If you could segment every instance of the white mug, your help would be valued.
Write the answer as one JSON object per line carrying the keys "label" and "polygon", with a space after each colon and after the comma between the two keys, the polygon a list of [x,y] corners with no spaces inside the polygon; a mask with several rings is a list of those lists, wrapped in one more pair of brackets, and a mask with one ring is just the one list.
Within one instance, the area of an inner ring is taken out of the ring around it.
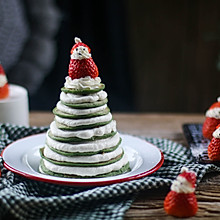
{"label": "white mug", "polygon": [[5,99],[0,99],[0,123],[8,123],[27,126],[29,125],[29,110],[28,97],[28,93],[26,89],[22,87],[17,85],[9,84],[9,97]]}

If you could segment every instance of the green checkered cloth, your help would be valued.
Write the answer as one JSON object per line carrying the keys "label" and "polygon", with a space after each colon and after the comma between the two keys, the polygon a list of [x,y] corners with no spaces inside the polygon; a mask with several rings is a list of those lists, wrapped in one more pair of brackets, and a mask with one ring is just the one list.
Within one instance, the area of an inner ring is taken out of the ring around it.
{"label": "green checkered cloth", "polygon": [[[218,167],[211,165],[195,164],[190,149],[179,144],[166,139],[152,138],[144,138],[149,142],[157,146],[164,154],[165,160],[163,166],[156,172],[146,177],[136,180],[104,186],[92,187],[77,187],[40,182],[24,178],[7,170],[3,166],[2,158],[0,158],[1,169],[0,186],[0,219],[4,219],[4,217],[9,215],[19,219],[49,219],[53,220],[64,219],[85,220],[92,219],[96,220],[103,219],[110,220],[119,219],[123,219],[124,214],[128,210],[136,195],[143,190],[160,188],[169,186],[179,173],[182,167],[185,166],[197,173],[197,182],[198,184],[207,172],[220,171]],[[31,135],[45,132],[49,127],[30,127],[18,126],[7,124],[0,124],[0,152],[9,144],[18,139]]]}

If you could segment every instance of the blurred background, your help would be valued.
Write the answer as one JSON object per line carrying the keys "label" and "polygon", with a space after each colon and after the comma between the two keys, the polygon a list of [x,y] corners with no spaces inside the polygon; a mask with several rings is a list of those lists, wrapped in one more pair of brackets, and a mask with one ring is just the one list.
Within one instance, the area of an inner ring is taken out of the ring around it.
{"label": "blurred background", "polygon": [[99,69],[99,73],[103,83],[105,83],[109,98],[109,105],[112,111],[135,112],[180,112],[203,113],[220,95],[220,1],[216,0],[209,1],[205,0],[88,0],[81,1],[68,0],[0,0],[0,60],[8,77],[9,82],[21,85],[28,89],[31,110],[52,110],[59,98],[60,90],[68,73],[68,68],[70,57],[70,50],[74,43],[74,36],[78,37],[92,49],[92,56]]}

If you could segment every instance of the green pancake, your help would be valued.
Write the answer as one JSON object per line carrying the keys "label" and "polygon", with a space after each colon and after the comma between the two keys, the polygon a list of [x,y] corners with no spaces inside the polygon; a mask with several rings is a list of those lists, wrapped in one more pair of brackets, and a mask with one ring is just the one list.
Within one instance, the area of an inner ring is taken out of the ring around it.
{"label": "green pancake", "polygon": [[53,114],[63,118],[76,119],[80,119],[89,118],[101,116],[108,114],[110,111],[110,110],[107,106],[104,110],[97,112],[84,115],[74,115],[66,113],[63,112],[59,110],[55,107],[53,110]]}
{"label": "green pancake", "polygon": [[52,135],[51,131],[49,130],[48,134],[50,138],[52,138],[54,140],[62,142],[68,142],[66,143],[73,142],[79,142],[77,143],[82,142],[93,141],[103,139],[114,136],[117,132],[113,132],[106,134],[105,134],[102,136],[93,136],[93,137],[88,139],[84,139],[76,137],[60,137]]}
{"label": "green pancake", "polygon": [[62,101],[60,102],[63,104],[69,107],[78,109],[82,109],[93,108],[101,106],[105,104],[107,104],[108,100],[107,98],[104,99],[99,101],[88,103],[90,102],[86,103],[66,103]]}
{"label": "green pancake", "polygon": [[58,122],[55,120],[57,128],[62,129],[60,130],[65,130],[72,131],[81,130],[90,129],[102,126],[109,124],[112,120],[104,122],[100,122],[93,124],[82,125],[73,127],[67,126]]}
{"label": "green pancake", "polygon": [[53,176],[68,178],[97,178],[113,176],[119,175],[130,171],[131,170],[129,164],[129,162],[122,167],[121,169],[107,173],[94,176],[84,176],[72,175],[56,173],[47,169],[44,164],[43,160],[41,158],[40,165],[40,166],[43,172],[46,174]]}
{"label": "green pancake", "polygon": [[122,140],[121,137],[117,145],[112,147],[103,149],[99,151],[89,152],[71,152],[63,151],[56,149],[51,146],[50,146],[47,144],[48,147],[53,151],[64,156],[93,156],[91,155],[106,153],[114,151],[121,143]]}
{"label": "green pancake", "polygon": [[50,162],[51,163],[62,166],[80,167],[96,167],[108,165],[114,163],[118,161],[123,157],[124,153],[123,151],[119,156],[118,154],[118,156],[107,161],[100,162],[94,163],[82,163],[78,162],[78,163],[62,161],[58,161],[48,158],[44,156],[44,148],[41,148],[40,150],[40,154],[42,158]]}
{"label": "green pancake", "polygon": [[87,88],[83,89],[78,89],[64,88],[66,87],[61,88],[61,91],[67,93],[78,94],[83,95],[92,94],[98,92],[102,90],[104,90],[105,86],[104,84],[100,83],[99,88],[91,89]]}

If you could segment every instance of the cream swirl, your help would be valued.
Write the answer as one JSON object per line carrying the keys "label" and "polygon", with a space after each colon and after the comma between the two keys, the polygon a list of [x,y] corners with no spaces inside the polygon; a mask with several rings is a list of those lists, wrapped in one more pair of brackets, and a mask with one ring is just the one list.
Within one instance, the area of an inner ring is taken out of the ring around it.
{"label": "cream swirl", "polygon": [[104,134],[108,134],[114,131],[115,133],[116,129],[116,121],[112,120],[109,124],[102,126],[96,128],[83,130],[75,131],[64,131],[57,128],[55,121],[53,121],[50,125],[50,130],[53,135],[58,137],[62,137],[66,138],[71,137],[76,137],[84,139],[89,139],[93,137],[94,136],[103,136]]}
{"label": "cream swirl", "polygon": [[91,53],[89,53],[88,47],[82,46],[78,46],[77,49],[74,50],[70,57],[72,58],[70,59],[77,59],[81,60],[83,59],[87,59],[91,58]]}
{"label": "cream swirl", "polygon": [[5,75],[1,74],[0,75],[0,87],[3,87],[8,81],[7,82],[7,77]]}
{"label": "cream swirl", "polygon": [[220,119],[220,109],[218,106],[217,108],[213,108],[206,111],[206,117],[208,117],[213,118]]}
{"label": "cream swirl", "polygon": [[57,153],[51,150],[49,147],[45,146],[44,151],[44,156],[50,159],[57,161],[67,162],[78,163],[97,163],[111,160],[112,159],[117,157],[123,153],[123,151],[122,147],[119,146],[116,150],[106,153],[102,154],[97,154],[89,156],[65,156]]}
{"label": "cream swirl", "polygon": [[178,193],[192,193],[196,190],[195,189],[190,182],[186,180],[187,179],[181,176],[178,176],[176,180],[174,180],[171,186],[171,190],[174,191]]}
{"label": "cream swirl", "polygon": [[65,88],[74,89],[80,90],[81,89],[95,89],[99,88],[101,81],[100,77],[92,78],[89,76],[84,77],[77,79],[72,79],[70,78],[72,77],[68,76],[64,79],[66,79],[66,81],[64,85]]}
{"label": "cream swirl", "polygon": [[213,137],[216,138],[220,138],[220,127],[218,127],[213,133]]}
{"label": "cream swirl", "polygon": [[64,118],[57,116],[55,116],[55,121],[61,124],[71,127],[81,126],[85,125],[89,125],[98,123],[109,122],[111,119],[112,121],[112,114],[110,112],[106,115],[104,115],[96,117],[81,119],[70,119]]}
{"label": "cream swirl", "polygon": [[52,146],[54,148],[58,150],[69,152],[96,152],[116,146],[119,142],[120,141],[120,137],[119,133],[117,133],[112,137],[108,138],[94,141],[81,143],[77,143],[77,144],[61,142],[51,139],[47,134],[46,138],[46,142],[48,146]]}
{"label": "cream swirl", "polygon": [[[128,162],[127,156],[124,154],[121,160],[120,160],[116,162],[105,166],[93,167],[80,167],[62,166],[53,164],[44,159],[43,160],[45,167],[53,172],[64,174],[75,175],[82,176],[86,176],[90,177],[102,174],[108,173],[114,171],[120,170],[123,166],[127,164]],[[42,172],[43,174],[43,172],[40,166],[40,172]]]}
{"label": "cream swirl", "polygon": [[105,100],[103,99],[107,98],[107,93],[104,91],[100,91],[98,92],[93,94],[83,95],[79,95],[68,93],[61,92],[60,96],[60,100],[66,103],[71,104],[88,103],[92,103],[98,101]]}
{"label": "cream swirl", "polygon": [[99,112],[104,110],[108,107],[107,106],[106,104],[102,106],[93,108],[83,109],[75,109],[67,106],[61,103],[61,101],[59,101],[56,106],[59,111],[60,109],[60,111],[68,114],[77,115],[85,115]]}

